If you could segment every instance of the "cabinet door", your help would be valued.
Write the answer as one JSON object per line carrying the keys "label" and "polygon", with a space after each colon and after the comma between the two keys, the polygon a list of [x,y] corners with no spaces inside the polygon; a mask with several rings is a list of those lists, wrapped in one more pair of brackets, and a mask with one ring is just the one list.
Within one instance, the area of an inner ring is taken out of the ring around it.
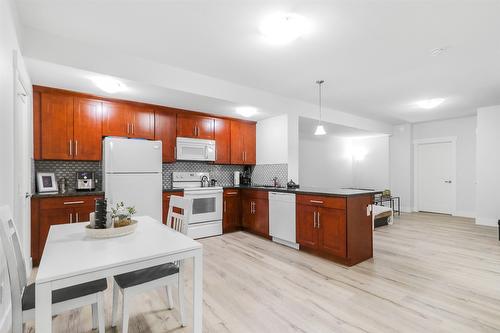
{"label": "cabinet door", "polygon": [[315,215],[317,211],[317,208],[309,205],[297,204],[296,209],[296,238],[298,243],[302,246],[314,249],[317,248],[318,242],[318,230],[315,226]]}
{"label": "cabinet door", "polygon": [[79,206],[74,208],[74,212],[73,221],[76,222],[85,222],[90,221],[90,213],[95,211],[95,203],[91,205],[89,205]]}
{"label": "cabinet door", "polygon": [[48,235],[49,230],[51,225],[56,225],[70,223],[71,221],[75,222],[73,212],[73,208],[69,207],[68,208],[64,208],[44,209],[40,210],[39,217],[39,254],[41,258],[43,251]]}
{"label": "cabinet door", "polygon": [[205,139],[214,140],[214,118],[209,117],[197,116],[197,138],[201,139]]}
{"label": "cabinet door", "polygon": [[73,160],[73,97],[62,94],[42,93],[41,100],[41,155],[42,159],[51,160]]}
{"label": "cabinet door", "polygon": [[224,233],[230,232],[238,230],[241,223],[241,211],[240,207],[241,201],[237,191],[228,191],[226,195],[226,192],[223,199],[223,229]]}
{"label": "cabinet door", "polygon": [[327,208],[319,208],[318,211],[319,237],[319,241],[318,245],[320,250],[327,252],[336,256],[345,257],[346,255],[346,211],[337,209]]}
{"label": "cabinet door", "polygon": [[98,100],[94,100],[85,98],[75,98],[74,115],[74,160],[92,160],[96,161],[101,160],[101,153],[102,147],[101,143],[102,137],[102,102]]}
{"label": "cabinet door", "polygon": [[269,205],[267,199],[254,199],[255,205],[254,213],[255,219],[254,231],[264,236],[269,236]]}
{"label": "cabinet door", "polygon": [[243,149],[245,153],[244,156],[244,164],[252,165],[256,164],[256,125],[249,123],[243,123],[242,126]]}
{"label": "cabinet door", "polygon": [[180,137],[184,137],[197,138],[197,119],[196,117],[192,115],[182,114],[178,114],[177,117],[177,136]]}
{"label": "cabinet door", "polygon": [[242,164],[244,163],[243,159],[244,153],[243,139],[242,124],[241,122],[232,120],[230,125],[231,127],[230,134],[231,132],[230,145],[230,154],[231,164]]}
{"label": "cabinet door", "polygon": [[255,219],[255,215],[253,213],[253,200],[247,197],[243,197],[243,198],[241,202],[242,226],[251,230],[254,230]]}
{"label": "cabinet door", "polygon": [[128,105],[123,103],[107,102],[103,102],[102,132],[103,136],[121,136],[126,137],[130,135],[129,109]]}
{"label": "cabinet door", "polygon": [[162,140],[162,160],[167,163],[175,161],[176,132],[176,113],[165,110],[160,111],[156,111],[155,116],[155,131],[154,140]]}
{"label": "cabinet door", "polygon": [[154,139],[154,110],[151,108],[139,106],[130,106],[130,121],[131,125],[130,132],[131,132],[130,136],[135,138]]}
{"label": "cabinet door", "polygon": [[215,118],[215,130],[216,152],[216,157],[215,164],[229,164],[231,161],[230,155],[231,153],[230,148],[231,130],[230,125],[230,121],[225,119]]}

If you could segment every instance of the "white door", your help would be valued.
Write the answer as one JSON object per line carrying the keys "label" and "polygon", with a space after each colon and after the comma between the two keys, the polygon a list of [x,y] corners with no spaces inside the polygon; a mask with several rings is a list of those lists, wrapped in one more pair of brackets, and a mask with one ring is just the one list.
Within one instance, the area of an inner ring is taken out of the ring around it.
{"label": "white door", "polygon": [[31,184],[31,145],[30,106],[27,91],[18,79],[16,85],[15,105],[14,128],[14,143],[15,147],[14,160],[14,196],[14,219],[24,254],[26,258],[30,258],[30,206]]}
{"label": "white door", "polygon": [[440,142],[438,143],[419,144],[417,147],[417,175],[418,197],[418,210],[422,211],[449,214],[453,213],[454,197],[453,170],[454,157],[453,154],[453,143],[449,142]]}

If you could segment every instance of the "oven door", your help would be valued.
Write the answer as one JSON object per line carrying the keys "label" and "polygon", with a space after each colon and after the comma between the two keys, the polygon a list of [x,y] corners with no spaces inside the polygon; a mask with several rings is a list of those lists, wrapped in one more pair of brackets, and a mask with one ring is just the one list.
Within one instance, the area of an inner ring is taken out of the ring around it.
{"label": "oven door", "polygon": [[191,220],[190,218],[189,224],[193,224],[213,221],[217,221],[222,220],[222,190],[201,190],[199,191],[185,191],[184,197],[192,199],[193,202]]}

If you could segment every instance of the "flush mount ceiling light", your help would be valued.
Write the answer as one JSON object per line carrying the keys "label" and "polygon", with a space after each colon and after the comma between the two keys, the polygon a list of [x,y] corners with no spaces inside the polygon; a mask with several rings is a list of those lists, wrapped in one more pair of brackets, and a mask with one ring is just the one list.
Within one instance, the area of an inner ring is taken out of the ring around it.
{"label": "flush mount ceiling light", "polygon": [[322,117],[322,103],[321,105],[322,100],[321,89],[322,85],[324,82],[324,80],[319,80],[315,83],[318,84],[319,98],[319,104],[318,102],[319,108],[319,121],[315,131],[314,135],[320,136],[321,135],[325,135],[326,133],[325,129],[321,122]]}
{"label": "flush mount ceiling light", "polygon": [[449,50],[449,46],[443,46],[445,47],[440,47],[433,49],[430,51],[430,55],[434,57],[439,56],[444,54]]}
{"label": "flush mount ceiling light", "polygon": [[438,106],[444,102],[446,100],[443,98],[433,98],[435,99],[431,99],[419,101],[415,103],[418,107],[425,109],[432,109]]}
{"label": "flush mount ceiling light", "polygon": [[108,76],[94,76],[89,78],[94,82],[94,84],[102,90],[108,93],[116,93],[122,91],[126,89],[126,87],[123,83],[118,80]]}
{"label": "flush mount ceiling light", "polygon": [[273,44],[280,45],[290,43],[310,31],[311,25],[309,21],[302,16],[292,13],[278,13],[266,17],[262,22],[260,26],[260,31],[266,39],[268,41]]}
{"label": "flush mount ceiling light", "polygon": [[236,112],[241,115],[248,118],[251,117],[257,113],[257,109],[255,107],[247,106],[236,107]]}

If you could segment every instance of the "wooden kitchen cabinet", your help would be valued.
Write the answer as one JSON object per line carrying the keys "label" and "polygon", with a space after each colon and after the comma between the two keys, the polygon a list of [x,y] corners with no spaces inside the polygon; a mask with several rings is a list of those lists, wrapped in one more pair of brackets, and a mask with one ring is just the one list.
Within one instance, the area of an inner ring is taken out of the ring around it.
{"label": "wooden kitchen cabinet", "polygon": [[238,189],[225,189],[223,195],[223,233],[227,233],[239,230],[241,229],[241,200],[240,193]]}
{"label": "wooden kitchen cabinet", "polygon": [[115,102],[103,102],[103,115],[102,128],[103,136],[120,136],[134,138],[154,139],[154,124],[155,116],[153,107]]}
{"label": "wooden kitchen cabinet", "polygon": [[268,193],[267,191],[251,190],[244,190],[242,196],[242,225],[244,229],[254,233],[265,237],[269,237],[269,208]]}
{"label": "wooden kitchen cabinet", "polygon": [[301,247],[317,251],[323,254],[342,258],[346,257],[346,198],[325,197],[313,195],[297,195],[296,200],[296,238]]}
{"label": "wooden kitchen cabinet", "polygon": [[208,139],[213,140],[215,136],[214,132],[215,122],[214,118],[205,116],[188,114],[187,112],[183,113],[179,113],[177,116],[177,137],[184,137],[202,139]]}
{"label": "wooden kitchen cabinet", "polygon": [[41,158],[47,160],[72,160],[73,158],[73,107],[73,97],[63,94],[41,93]]}
{"label": "wooden kitchen cabinet", "polygon": [[176,140],[176,111],[165,108],[160,109],[162,110],[156,110],[155,115],[155,129],[154,140],[162,140],[162,162],[167,163],[175,162],[176,158],[175,154]]}
{"label": "wooden kitchen cabinet", "polygon": [[54,225],[89,221],[90,213],[95,210],[95,200],[104,196],[100,195],[90,195],[88,196],[70,196],[66,197],[32,198],[31,205],[31,253],[34,264],[38,264],[42,255],[45,243],[49,232],[50,226]]}
{"label": "wooden kitchen cabinet", "polygon": [[256,127],[255,123],[251,123],[233,120],[231,120],[231,141],[230,145],[231,155],[231,164],[252,165],[256,164]]}
{"label": "wooden kitchen cabinet", "polygon": [[183,191],[164,191],[162,195],[162,220],[163,224],[166,224],[167,217],[170,200],[171,195],[179,196],[183,197]]}
{"label": "wooden kitchen cabinet", "polygon": [[74,101],[74,157],[75,160],[101,160],[102,142],[102,119],[102,102],[98,100],[83,98],[75,98]]}
{"label": "wooden kitchen cabinet", "polygon": [[75,97],[66,94],[48,93],[41,93],[41,106],[40,111],[41,159],[48,160],[101,160],[101,138],[102,134],[101,123],[102,102],[97,100]]}
{"label": "wooden kitchen cabinet", "polygon": [[215,164],[231,164],[231,121],[226,119],[215,118],[215,130],[216,152],[216,157]]}

